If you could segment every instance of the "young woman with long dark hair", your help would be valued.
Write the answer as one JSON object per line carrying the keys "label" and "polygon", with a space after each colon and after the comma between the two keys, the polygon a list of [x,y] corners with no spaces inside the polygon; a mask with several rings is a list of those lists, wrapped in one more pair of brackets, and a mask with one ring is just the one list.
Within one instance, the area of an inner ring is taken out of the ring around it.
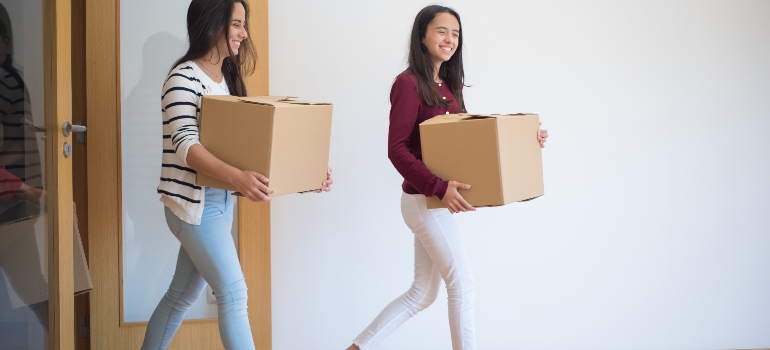
{"label": "young woman with long dark hair", "polygon": [[[165,206],[166,221],[171,231],[181,243],[175,274],[169,288],[150,319],[142,348],[146,350],[166,349],[191,305],[201,294],[207,283],[212,287],[217,300],[220,335],[226,349],[255,349],[247,313],[247,288],[231,234],[234,197],[226,190],[195,185],[196,173],[202,173],[230,183],[247,198],[253,201],[270,201],[269,195],[275,191],[265,186],[269,179],[257,172],[238,169],[222,161],[207,151],[199,142],[198,125],[201,97],[205,95],[226,95],[247,96],[243,76],[253,73],[256,63],[256,52],[248,38],[249,9],[245,0],[192,0],[186,16],[190,48],[176,63],[168,75],[162,91],[163,139],[163,152],[161,178],[158,191]],[[330,175],[322,184],[322,191],[329,191],[332,181]]]}
{"label": "young woman with long dark hair", "polygon": [[[391,105],[387,155],[397,170],[405,179],[402,185],[401,211],[405,222],[415,235],[415,278],[410,289],[388,305],[354,341],[348,350],[367,350],[373,348],[408,319],[434,302],[442,279],[447,287],[450,330],[454,350],[476,349],[473,306],[474,302],[475,286],[461,234],[452,214],[475,210],[457,190],[470,189],[471,185],[442,179],[431,172],[422,161],[419,127],[420,123],[435,116],[466,111],[463,97],[464,75],[462,56],[462,29],[459,14],[450,8],[434,5],[423,8],[416,16],[410,38],[408,68],[395,78],[390,95]],[[447,209],[427,209],[426,198],[430,196],[439,196]],[[547,131],[539,130],[537,136],[542,148],[547,137]]]}

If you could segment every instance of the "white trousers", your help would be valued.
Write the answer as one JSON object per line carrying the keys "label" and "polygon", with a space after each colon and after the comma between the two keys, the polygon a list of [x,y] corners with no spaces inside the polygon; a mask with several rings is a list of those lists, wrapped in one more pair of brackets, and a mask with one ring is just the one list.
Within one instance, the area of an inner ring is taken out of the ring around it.
{"label": "white trousers", "polygon": [[436,299],[441,279],[445,281],[448,297],[449,321],[453,350],[469,350],[476,349],[473,309],[475,292],[475,286],[460,231],[451,213],[446,209],[427,209],[425,196],[403,193],[401,201],[402,216],[405,222],[415,235],[415,263],[414,282],[409,290],[386,306],[374,320],[353,342],[363,350],[372,349],[408,319],[432,304]]}

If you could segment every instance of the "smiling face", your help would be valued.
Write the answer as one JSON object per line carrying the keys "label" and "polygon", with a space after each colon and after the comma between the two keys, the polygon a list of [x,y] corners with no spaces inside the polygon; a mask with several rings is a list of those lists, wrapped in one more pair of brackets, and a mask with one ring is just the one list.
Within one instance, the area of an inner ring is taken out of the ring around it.
{"label": "smiling face", "polygon": [[230,50],[234,55],[238,54],[240,47],[242,41],[246,39],[248,35],[246,29],[245,9],[242,3],[236,2],[233,6],[233,12],[229,27],[228,26],[229,34],[229,40],[223,35],[218,44],[218,51],[228,56],[228,44]]}
{"label": "smiling face", "polygon": [[442,63],[449,60],[456,51],[460,36],[460,26],[456,17],[449,13],[442,12],[436,15],[432,21],[428,25],[425,36],[422,41],[423,44],[427,49],[431,59],[437,67]]}

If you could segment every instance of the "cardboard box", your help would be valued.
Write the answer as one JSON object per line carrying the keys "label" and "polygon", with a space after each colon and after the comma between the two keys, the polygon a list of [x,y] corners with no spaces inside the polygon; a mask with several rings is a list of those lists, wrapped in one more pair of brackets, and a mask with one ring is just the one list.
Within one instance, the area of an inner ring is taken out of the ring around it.
{"label": "cardboard box", "polygon": [[[473,207],[497,206],[538,197],[544,194],[541,150],[537,137],[539,126],[539,117],[535,114],[485,115],[460,114],[449,114],[434,117],[420,124],[420,130],[423,161],[432,172],[441,178],[472,185],[471,190],[462,190],[461,194]],[[427,199],[428,208],[444,208],[443,203],[435,196]]]}
{"label": "cardboard box", "polygon": [[[327,103],[295,101],[288,97],[264,96],[252,97],[225,96],[203,96],[201,104],[200,125],[199,130],[201,144],[210,152],[223,161],[239,169],[255,171],[266,176],[270,179],[268,186],[275,190],[274,196],[320,189],[327,175],[331,131],[332,105]],[[195,182],[199,185],[236,191],[235,187],[230,184],[199,173]]]}

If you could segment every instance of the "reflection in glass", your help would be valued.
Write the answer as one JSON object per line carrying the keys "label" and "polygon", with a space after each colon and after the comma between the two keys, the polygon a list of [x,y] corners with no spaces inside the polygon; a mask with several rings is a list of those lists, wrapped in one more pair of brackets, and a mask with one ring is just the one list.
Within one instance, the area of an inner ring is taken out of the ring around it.
{"label": "reflection in glass", "polygon": [[[47,256],[47,238],[43,203],[45,197],[42,159],[43,141],[43,117],[34,113],[42,110],[42,65],[34,64],[42,61],[34,59],[27,61],[22,59],[27,55],[36,55],[39,60],[42,56],[42,44],[42,34],[40,1],[0,1],[0,128],[0,349],[44,349],[48,315]],[[25,21],[24,15],[34,14],[39,18],[35,21]],[[28,63],[27,67],[18,66],[19,61]],[[24,74],[33,70],[39,73]]]}

